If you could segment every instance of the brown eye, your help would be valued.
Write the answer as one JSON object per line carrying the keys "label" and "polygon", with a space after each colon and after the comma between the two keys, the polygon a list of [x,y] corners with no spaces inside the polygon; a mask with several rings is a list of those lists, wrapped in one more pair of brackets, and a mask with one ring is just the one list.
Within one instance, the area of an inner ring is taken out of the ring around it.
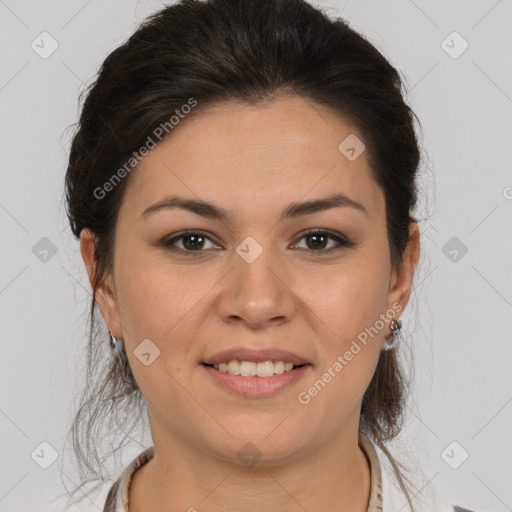
{"label": "brown eye", "polygon": [[183,245],[186,250],[194,250],[203,248],[205,241],[205,237],[199,234],[191,234],[189,235],[185,235],[179,238],[183,239]]}
{"label": "brown eye", "polygon": [[[162,246],[178,252],[195,253],[200,253],[204,252],[206,241],[211,241],[209,237],[205,233],[198,231],[187,231],[162,242],[160,245]],[[176,244],[181,243],[181,247]],[[194,256],[200,254],[193,254]]]}
{"label": "brown eye", "polygon": [[[304,234],[303,235],[300,240],[305,239],[307,240],[306,245],[306,250],[310,250],[314,253],[319,253],[326,254],[346,247],[350,247],[355,245],[354,243],[341,236],[333,234],[329,232],[318,230],[310,231]],[[329,239],[335,242],[334,246],[326,247]]]}

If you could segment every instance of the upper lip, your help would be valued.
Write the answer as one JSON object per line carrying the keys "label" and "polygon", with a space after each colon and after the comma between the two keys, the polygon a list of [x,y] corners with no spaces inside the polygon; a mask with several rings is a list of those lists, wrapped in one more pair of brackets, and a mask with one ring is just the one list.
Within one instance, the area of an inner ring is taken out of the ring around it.
{"label": "upper lip", "polygon": [[287,350],[277,348],[255,349],[241,347],[225,350],[217,353],[203,361],[203,364],[213,364],[226,363],[232,360],[244,361],[261,362],[271,360],[281,360],[285,362],[290,362],[296,365],[308,364],[309,361],[298,355]]}

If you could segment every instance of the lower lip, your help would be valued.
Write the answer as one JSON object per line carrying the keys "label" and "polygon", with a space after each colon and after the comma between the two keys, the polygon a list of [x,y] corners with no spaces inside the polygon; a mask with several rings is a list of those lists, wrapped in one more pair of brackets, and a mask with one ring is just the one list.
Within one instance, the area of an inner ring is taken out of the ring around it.
{"label": "lower lip", "polygon": [[299,381],[311,367],[310,363],[292,370],[288,371],[268,377],[262,377],[252,376],[246,377],[237,375],[233,375],[226,372],[222,372],[212,367],[201,365],[212,377],[219,385],[242,396],[254,398],[270,396]]}

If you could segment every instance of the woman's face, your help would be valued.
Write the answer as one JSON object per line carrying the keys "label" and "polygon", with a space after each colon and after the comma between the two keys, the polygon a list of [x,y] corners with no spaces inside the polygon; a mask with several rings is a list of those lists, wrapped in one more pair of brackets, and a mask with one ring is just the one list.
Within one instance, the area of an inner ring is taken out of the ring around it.
{"label": "woman's face", "polygon": [[[366,153],[359,145],[364,135],[339,116],[314,103],[295,97],[286,97],[258,107],[224,104],[209,108],[183,120],[162,143],[151,150],[131,176],[120,208],[116,233],[113,272],[97,296],[107,326],[117,337],[123,337],[132,371],[148,404],[154,444],[180,443],[225,460],[243,463],[245,456],[263,457],[260,464],[273,464],[313,452],[336,436],[353,435],[358,429],[361,400],[375,370],[384,337],[390,334],[389,324],[407,304],[418,244],[397,273],[392,272],[387,238],[384,194],[372,177]],[[269,378],[279,384],[294,374],[286,386],[272,392],[267,391],[241,393],[240,387],[268,377],[229,376],[202,364],[220,352],[239,348],[288,350],[309,363],[306,367]],[[213,205],[192,210],[176,207],[150,208],[170,196]],[[300,205],[328,198],[336,194],[346,196],[345,205],[306,207]],[[185,229],[201,232],[179,238]],[[217,210],[225,211],[225,218],[218,218]],[[224,387],[219,377],[233,384]],[[343,246],[335,237],[351,242]],[[84,233],[82,254],[87,252]]]}

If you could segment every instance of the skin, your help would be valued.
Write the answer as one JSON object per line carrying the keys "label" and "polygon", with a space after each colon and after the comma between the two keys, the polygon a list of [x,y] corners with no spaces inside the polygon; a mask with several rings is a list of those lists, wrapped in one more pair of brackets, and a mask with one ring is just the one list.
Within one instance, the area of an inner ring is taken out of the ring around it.
{"label": "skin", "polygon": [[[147,402],[155,457],[135,473],[130,492],[130,512],[172,510],[225,511],[367,511],[370,491],[370,471],[365,457],[358,445],[361,400],[378,363],[382,338],[390,336],[389,317],[380,331],[306,406],[298,402],[297,394],[308,389],[348,349],[357,336],[397,304],[402,312],[408,302],[414,270],[419,254],[419,231],[416,222],[410,225],[411,240],[400,268],[392,270],[386,229],[384,193],[374,181],[365,152],[351,162],[337,148],[350,133],[364,141],[363,135],[342,117],[313,102],[298,97],[280,97],[269,103],[252,106],[223,103],[184,118],[163,142],[151,150],[131,176],[120,209],[116,229],[113,273],[107,275],[96,295],[106,325],[115,336],[124,338],[131,369]],[[286,348],[308,359],[313,365],[302,380],[268,398],[244,398],[218,387],[199,363],[218,351],[238,346]],[[162,209],[141,219],[143,210],[169,194],[213,202],[233,213],[229,221],[211,220],[181,209]],[[368,214],[349,207],[334,208],[293,219],[278,221],[279,214],[289,203],[326,197],[337,191],[363,204]],[[323,251],[338,244],[331,238],[318,245],[301,232],[310,228],[329,230],[358,244],[326,255],[312,254],[314,247]],[[203,244],[180,238],[174,245],[190,252],[181,254],[156,244],[187,228],[207,232]],[[93,235],[85,229],[81,237],[81,252],[92,284],[95,267]],[[145,367],[133,352],[148,337],[160,349],[160,356]],[[235,250],[248,235],[254,238],[264,251],[249,264]],[[263,454],[256,466],[244,466],[236,453],[249,441]]]}

